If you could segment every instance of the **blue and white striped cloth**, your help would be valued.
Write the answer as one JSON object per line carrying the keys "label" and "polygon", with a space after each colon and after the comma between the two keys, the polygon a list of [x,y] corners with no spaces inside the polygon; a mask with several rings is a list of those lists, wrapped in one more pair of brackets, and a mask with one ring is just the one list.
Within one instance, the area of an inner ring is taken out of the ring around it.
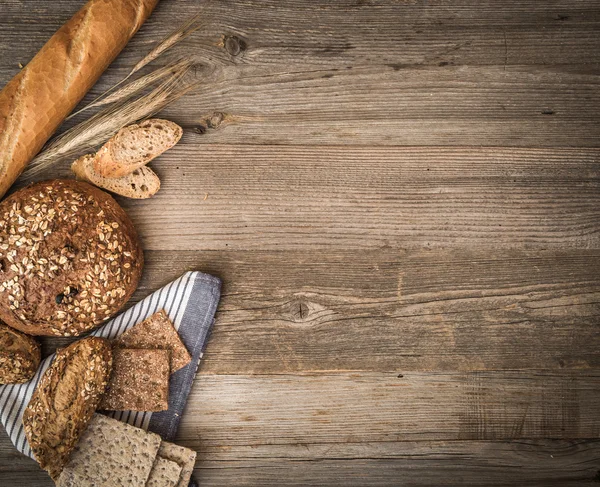
{"label": "blue and white striped cloth", "polygon": [[[174,439],[195,375],[214,321],[214,317],[220,296],[221,281],[215,277],[198,272],[187,272],[181,277],[150,295],[125,312],[110,321],[95,331],[92,335],[111,339],[160,310],[165,309],[192,357],[191,363],[174,373],[170,378],[169,407],[167,411],[157,412],[136,412],[126,411],[110,413],[113,417],[130,424],[159,434],[164,439],[170,442]],[[0,419],[13,443],[19,451],[33,458],[32,454],[24,434],[22,422],[23,411],[29,402],[40,379],[53,360],[54,354],[43,360],[35,376],[29,383],[0,386]]]}

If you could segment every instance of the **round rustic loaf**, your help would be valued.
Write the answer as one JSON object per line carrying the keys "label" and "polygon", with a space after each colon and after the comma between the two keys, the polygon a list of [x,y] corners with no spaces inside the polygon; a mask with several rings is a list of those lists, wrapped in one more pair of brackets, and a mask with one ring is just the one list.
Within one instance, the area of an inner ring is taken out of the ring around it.
{"label": "round rustic loaf", "polygon": [[86,183],[69,180],[52,180],[31,185],[11,195],[0,204],[0,318],[13,327],[32,335],[77,336],[96,327],[116,313],[127,301],[137,287],[143,266],[143,254],[133,224],[114,199],[102,191]]}
{"label": "round rustic loaf", "polygon": [[0,384],[21,383],[29,381],[34,375],[39,365],[41,357],[40,346],[36,340],[0,322]]}

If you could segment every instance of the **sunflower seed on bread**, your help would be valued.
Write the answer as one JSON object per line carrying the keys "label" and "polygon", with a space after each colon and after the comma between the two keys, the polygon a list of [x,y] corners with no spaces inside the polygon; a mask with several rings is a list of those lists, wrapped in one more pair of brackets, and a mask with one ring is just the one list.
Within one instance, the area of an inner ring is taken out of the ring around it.
{"label": "sunflower seed on bread", "polygon": [[183,135],[183,129],[171,121],[159,119],[150,119],[123,128],[99,150],[94,159],[94,169],[99,175],[109,178],[117,178],[131,174],[134,170],[144,166],[157,157],[177,144]]}
{"label": "sunflower seed on bread", "polygon": [[126,197],[134,199],[146,199],[151,197],[159,191],[160,187],[160,180],[156,174],[148,167],[144,166],[136,169],[130,174],[117,178],[106,178],[97,173],[94,168],[94,155],[88,154],[78,159],[72,164],[71,169],[75,174],[77,178],[88,182],[113,193]]}
{"label": "sunflower seed on bread", "polygon": [[145,487],[153,467],[161,441],[159,436],[111,418],[96,413],[93,417],[57,481],[56,487]]}

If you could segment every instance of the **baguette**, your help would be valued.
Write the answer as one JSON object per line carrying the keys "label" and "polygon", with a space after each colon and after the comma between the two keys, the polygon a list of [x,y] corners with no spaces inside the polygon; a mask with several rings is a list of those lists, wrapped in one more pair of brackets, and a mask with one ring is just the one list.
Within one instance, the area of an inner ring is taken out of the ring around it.
{"label": "baguette", "polygon": [[4,195],[32,158],[36,155],[62,122],[76,106],[148,17],[159,0],[89,0],[82,9],[60,28],[31,61],[0,91],[0,197]]}
{"label": "baguette", "polygon": [[75,161],[71,167],[77,178],[81,180],[86,181],[98,187],[122,196],[135,199],[146,199],[151,197],[159,191],[160,187],[160,180],[156,174],[148,167],[142,167],[133,171],[131,174],[118,178],[106,178],[97,173],[93,166],[94,156],[90,154],[83,156]]}

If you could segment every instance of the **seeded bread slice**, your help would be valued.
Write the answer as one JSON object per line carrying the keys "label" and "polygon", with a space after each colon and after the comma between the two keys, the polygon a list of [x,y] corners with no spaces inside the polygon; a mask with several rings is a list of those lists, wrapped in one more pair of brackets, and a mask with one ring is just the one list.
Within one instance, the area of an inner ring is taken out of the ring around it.
{"label": "seeded bread slice", "polygon": [[74,172],[78,179],[83,180],[116,194],[130,198],[137,199],[146,199],[151,197],[159,191],[160,187],[160,180],[156,174],[149,168],[145,166],[134,170],[131,174],[117,178],[106,178],[97,173],[94,168],[94,155],[88,154],[78,159],[72,164],[71,169]]}
{"label": "seeded bread slice", "polygon": [[152,160],[171,148],[178,143],[183,134],[182,128],[173,122],[160,119],[149,119],[138,124],[134,124],[123,128],[98,151],[94,160],[94,170],[103,177],[116,178],[131,174],[134,170],[146,165]]}
{"label": "seeded bread slice", "polygon": [[191,360],[191,356],[186,348],[173,324],[164,310],[163,309],[126,331],[114,340],[113,346],[120,348],[145,349],[164,349],[170,351],[170,371],[172,373],[186,366]]}
{"label": "seeded bread slice", "polygon": [[98,408],[103,410],[162,411],[168,409],[168,401],[170,366],[169,350],[122,349],[116,348],[113,352],[113,368],[106,392]]}

